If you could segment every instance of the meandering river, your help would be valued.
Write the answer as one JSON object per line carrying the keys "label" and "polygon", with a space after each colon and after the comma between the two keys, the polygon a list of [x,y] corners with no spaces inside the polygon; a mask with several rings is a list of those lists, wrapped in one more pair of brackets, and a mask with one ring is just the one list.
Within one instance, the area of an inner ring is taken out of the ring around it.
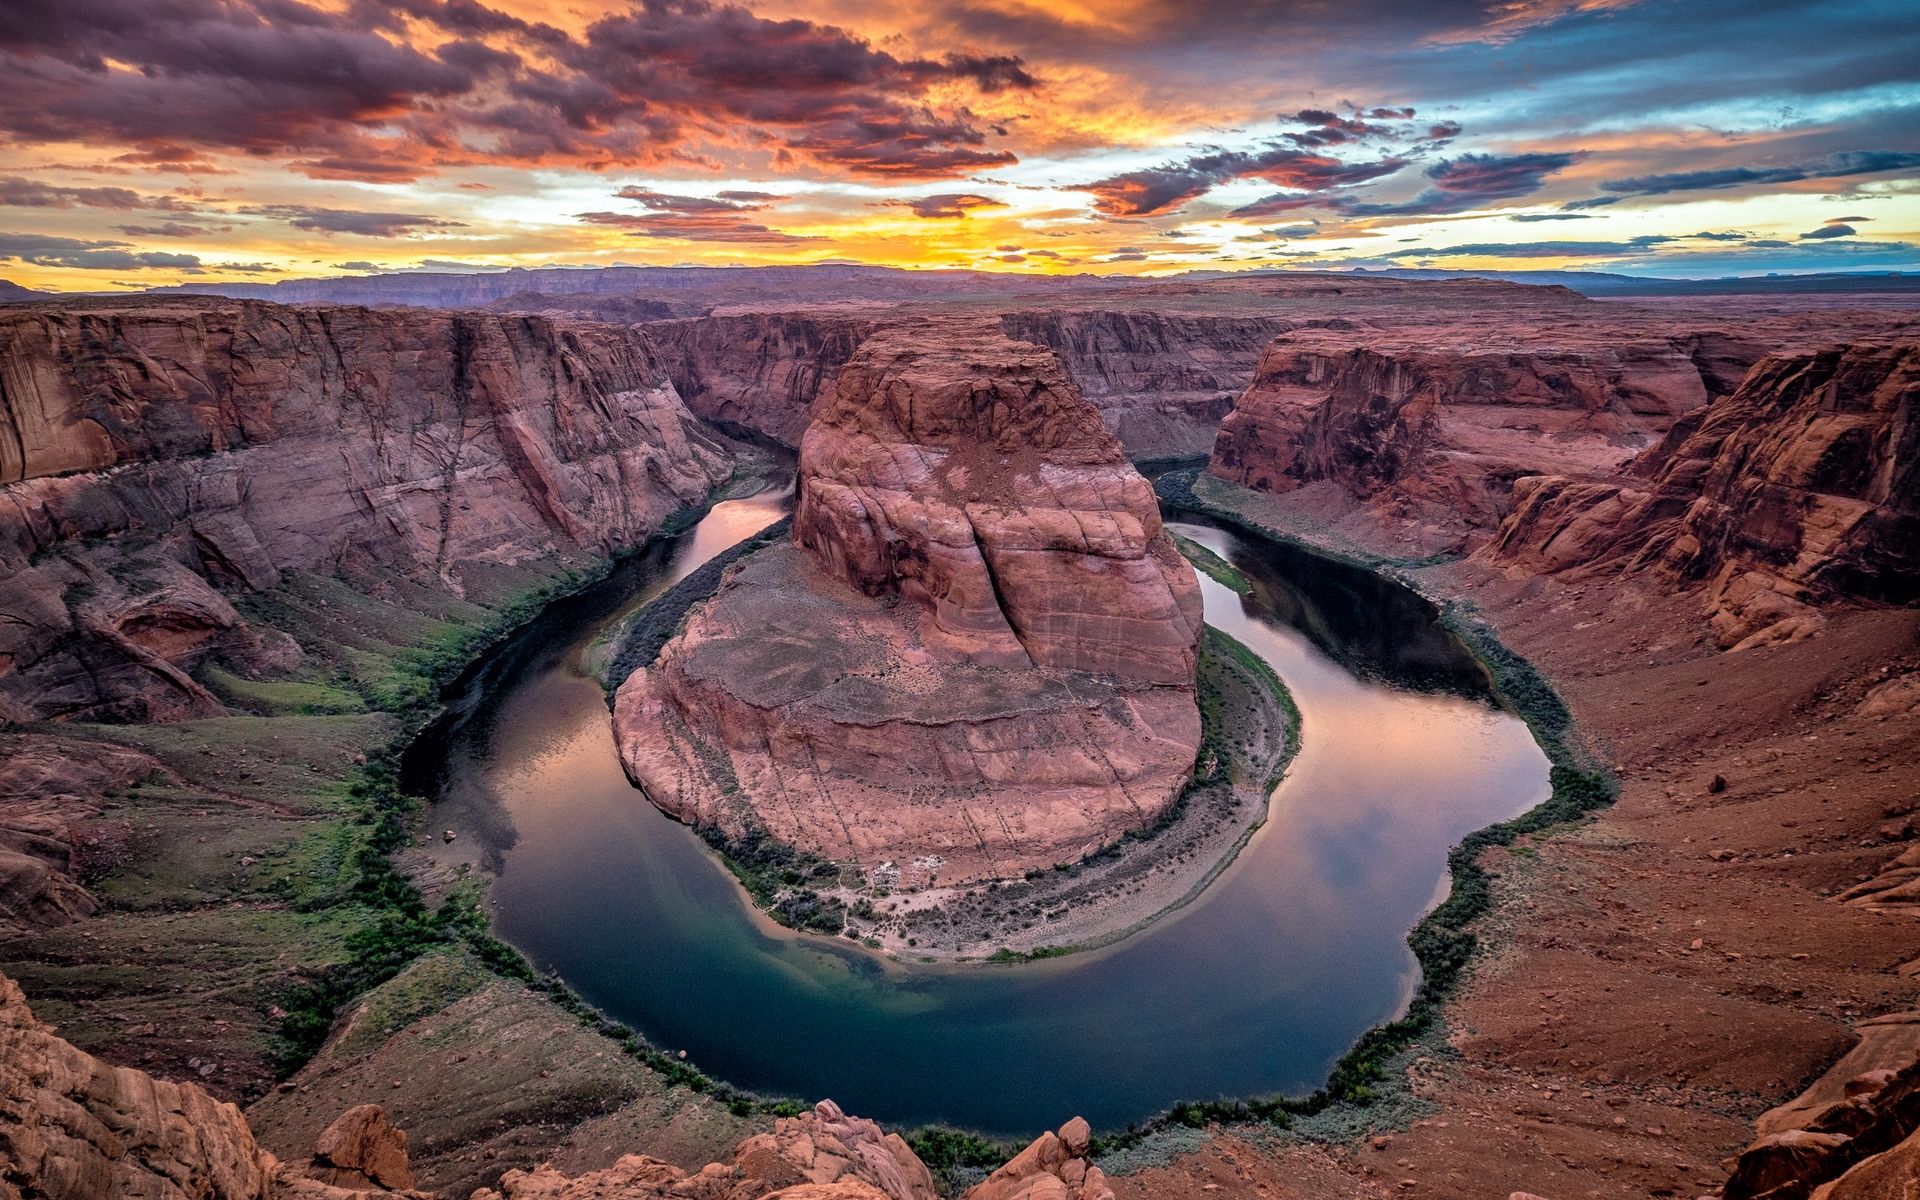
{"label": "meandering river", "polygon": [[787,932],[763,918],[695,834],[657,812],[624,778],[592,661],[603,633],[714,555],[782,516],[791,499],[772,491],[719,504],[694,528],[627,561],[608,581],[563,602],[485,658],[456,685],[449,714],[408,755],[408,782],[437,799],[430,826],[460,835],[433,851],[448,862],[491,866],[496,930],[544,969],[553,969],[592,1003],[713,1074],[750,1089],[839,1102],[848,1110],[898,1125],[937,1121],[1021,1137],[1080,1113],[1099,1127],[1121,1127],[1180,1100],[1313,1090],[1359,1034],[1401,1011],[1418,978],[1405,933],[1446,892],[1445,851],[1469,831],[1527,810],[1548,795],[1547,762],[1521,722],[1489,701],[1480,669],[1416,596],[1381,578],[1289,547],[1260,544],[1178,513],[1171,527],[1235,563],[1255,585],[1245,597],[1201,575],[1207,620],[1261,653],[1293,692],[1303,716],[1302,749],[1271,800],[1269,817],[1233,863],[1193,904],[1104,950],[1011,967],[886,962],[854,945]]}

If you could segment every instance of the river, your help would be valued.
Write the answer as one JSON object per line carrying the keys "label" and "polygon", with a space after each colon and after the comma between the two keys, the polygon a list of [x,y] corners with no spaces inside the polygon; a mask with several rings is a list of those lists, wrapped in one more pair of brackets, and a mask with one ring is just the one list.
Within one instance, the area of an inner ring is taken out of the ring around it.
{"label": "river", "polygon": [[1302,748],[1271,800],[1268,819],[1232,864],[1192,905],[1103,950],[1014,966],[908,964],[882,959],[850,943],[787,932],[761,916],[699,837],[651,807],[622,774],[601,689],[590,673],[605,631],[714,555],[781,517],[791,496],[775,490],[719,504],[689,532],[653,545],[588,592],[562,601],[467,672],[451,693],[449,714],[408,754],[408,782],[436,799],[430,827],[460,834],[435,854],[497,871],[491,894],[496,931],[605,1012],[737,1086],[840,1104],[896,1126],[936,1121],[1021,1137],[1080,1113],[1100,1128],[1118,1128],[1184,1099],[1312,1091],[1358,1035],[1402,1010],[1419,976],[1405,933],[1446,892],[1445,851],[1469,831],[1523,812],[1548,796],[1548,764],[1522,722],[1492,703],[1479,667],[1412,593],[1377,576],[1300,550],[1252,541],[1184,514],[1169,514],[1170,527],[1235,563],[1255,584],[1245,598],[1201,574],[1207,621],[1255,649],[1291,689],[1302,713]]}

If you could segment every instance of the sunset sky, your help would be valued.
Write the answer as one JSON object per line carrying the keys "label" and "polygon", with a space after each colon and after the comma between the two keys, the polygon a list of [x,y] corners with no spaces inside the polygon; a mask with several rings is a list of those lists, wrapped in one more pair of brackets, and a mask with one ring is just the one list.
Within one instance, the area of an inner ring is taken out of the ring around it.
{"label": "sunset sky", "polygon": [[63,291],[351,273],[565,264],[752,264],[832,261],[1033,271],[1158,273],[1241,267],[1577,268],[1697,276],[1794,271],[1920,269],[1920,4],[1754,0],[1470,0],[1237,3],[1226,0],[769,0],[746,7],[692,0],[4,0],[0,14],[0,279]]}

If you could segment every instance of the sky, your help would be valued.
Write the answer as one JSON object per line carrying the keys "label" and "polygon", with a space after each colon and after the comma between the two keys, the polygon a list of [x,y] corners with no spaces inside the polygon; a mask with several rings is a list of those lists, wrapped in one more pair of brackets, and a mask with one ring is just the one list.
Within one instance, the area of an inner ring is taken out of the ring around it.
{"label": "sky", "polygon": [[1920,3],[1761,0],[764,0],[746,5],[676,0],[4,0],[0,24],[0,277],[34,288],[85,290],[366,273],[559,265],[863,263],[1034,272],[1168,274],[1199,269],[1405,267],[1604,270],[1673,276],[1920,269]]}

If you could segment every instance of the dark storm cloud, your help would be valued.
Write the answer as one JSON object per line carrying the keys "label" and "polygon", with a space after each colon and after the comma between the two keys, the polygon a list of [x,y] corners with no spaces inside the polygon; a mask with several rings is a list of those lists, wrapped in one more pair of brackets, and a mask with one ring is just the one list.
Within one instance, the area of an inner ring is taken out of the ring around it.
{"label": "dark storm cloud", "polygon": [[[1115,175],[1083,186],[1095,196],[1095,209],[1110,216],[1150,216],[1174,210],[1219,185],[1233,180],[1254,179],[1297,191],[1318,193],[1380,178],[1400,170],[1410,161],[1401,157],[1355,162],[1285,146],[1271,146],[1257,151],[1214,150],[1182,161]],[[1236,211],[1236,215],[1253,215],[1278,209],[1261,209],[1258,204]]]}
{"label": "dark storm cloud", "polygon": [[965,217],[970,210],[1004,208],[1005,204],[990,197],[969,193],[940,193],[911,199],[887,202],[890,206],[906,207],[918,217],[930,219],[948,219]]}
{"label": "dark storm cloud", "polygon": [[329,235],[340,234],[379,238],[406,237],[425,230],[465,227],[465,223],[416,213],[350,210],[291,204],[246,206],[235,211],[242,214],[268,217],[283,221],[292,228]]}
{"label": "dark storm cloud", "polygon": [[168,222],[160,225],[149,226],[137,225],[119,225],[115,227],[117,232],[132,237],[188,237],[203,236],[209,232],[205,227],[175,222]]}
{"label": "dark storm cloud", "polygon": [[1801,240],[1814,240],[1856,236],[1857,232],[1852,226],[1843,223],[1829,223],[1818,228],[1800,235]]}
{"label": "dark storm cloud", "polygon": [[1469,154],[1435,164],[1424,172],[1431,186],[1411,200],[1397,203],[1353,203],[1342,206],[1341,212],[1354,216],[1439,215],[1465,212],[1498,200],[1519,198],[1538,191],[1547,177],[1570,166],[1584,156],[1582,152],[1560,152],[1511,155]]}
{"label": "dark storm cloud", "polygon": [[[988,146],[990,131],[964,107],[935,105],[931,93],[958,83],[985,94],[1035,89],[1037,82],[1016,56],[969,53],[901,58],[841,29],[804,20],[766,20],[741,7],[698,0],[656,0],[597,20],[576,36],[465,0],[357,3],[339,11],[293,0],[12,0],[0,8],[0,131],[22,141],[111,142],[189,152],[211,150],[278,156],[315,177],[401,181],[445,165],[498,160],[596,165],[672,161],[700,139],[737,139],[858,173],[925,178],[1011,163],[1011,153]],[[430,49],[402,41],[403,16],[449,36]]]}
{"label": "dark storm cloud", "polygon": [[1324,188],[1305,188],[1301,191],[1277,193],[1231,211],[1230,215],[1241,218],[1270,216],[1309,209],[1324,209],[1355,217],[1450,214],[1473,210],[1491,202],[1523,196],[1538,190],[1546,177],[1579,160],[1580,152],[1536,153],[1506,156],[1471,154],[1433,164],[1424,172],[1429,186],[1413,199],[1401,202],[1369,202],[1349,193],[1330,193]]}
{"label": "dark storm cloud", "polygon": [[1573,202],[1565,207],[1575,209],[1605,206],[1628,197],[1649,197],[1689,191],[1716,190],[1757,185],[1773,185],[1818,179],[1843,178],[1920,168],[1920,151],[1881,149],[1837,152],[1815,160],[1768,166],[1738,166],[1640,176],[1604,181],[1599,188],[1614,195]]}

